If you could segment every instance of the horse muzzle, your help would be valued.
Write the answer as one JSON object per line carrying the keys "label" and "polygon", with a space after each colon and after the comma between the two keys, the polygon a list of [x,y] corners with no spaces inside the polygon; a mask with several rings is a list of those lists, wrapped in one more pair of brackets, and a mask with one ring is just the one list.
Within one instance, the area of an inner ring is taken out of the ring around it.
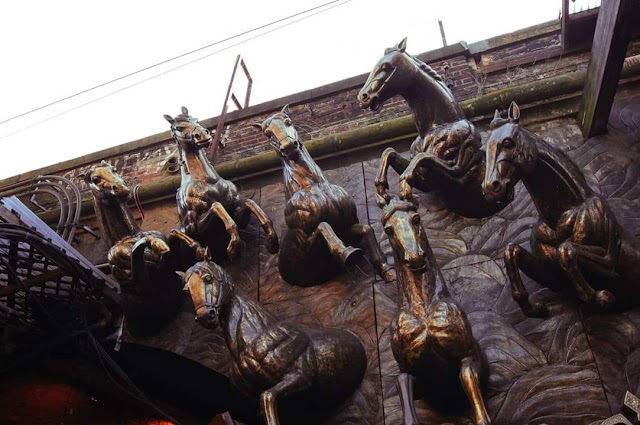
{"label": "horse muzzle", "polygon": [[210,329],[216,329],[219,325],[219,312],[217,308],[208,308],[202,307],[196,311],[196,320],[199,324],[205,328]]}
{"label": "horse muzzle", "polygon": [[371,95],[366,92],[361,91],[358,95],[359,104],[362,109],[368,109],[373,112],[379,109],[381,103],[378,94],[371,94]]}
{"label": "horse muzzle", "polygon": [[496,179],[492,179],[490,180],[486,180],[483,182],[482,189],[485,199],[490,202],[509,202],[513,197],[513,188],[510,186],[508,181],[503,181]]}

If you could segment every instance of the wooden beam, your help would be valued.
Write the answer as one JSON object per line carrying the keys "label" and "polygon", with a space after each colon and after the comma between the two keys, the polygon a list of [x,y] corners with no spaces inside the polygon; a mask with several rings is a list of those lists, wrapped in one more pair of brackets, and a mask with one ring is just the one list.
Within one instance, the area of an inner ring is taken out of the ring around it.
{"label": "wooden beam", "polygon": [[631,35],[631,30],[634,14],[637,10],[637,0],[607,0],[602,2],[597,21],[588,70],[577,120],[584,136],[588,138],[598,134],[606,133],[606,128]]}

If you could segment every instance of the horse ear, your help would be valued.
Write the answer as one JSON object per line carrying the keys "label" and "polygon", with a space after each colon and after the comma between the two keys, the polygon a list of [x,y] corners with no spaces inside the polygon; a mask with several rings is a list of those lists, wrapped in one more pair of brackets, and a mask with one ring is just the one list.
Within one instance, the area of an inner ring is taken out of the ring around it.
{"label": "horse ear", "polygon": [[190,293],[190,290],[189,283],[186,283],[183,288],[182,291],[186,293]]}
{"label": "horse ear", "polygon": [[400,53],[404,53],[406,49],[407,39],[407,37],[405,37],[402,41],[398,43],[397,48],[397,49]]}
{"label": "horse ear", "polygon": [[262,123],[255,121],[257,122],[252,122],[250,125],[254,127],[256,127],[260,129],[262,132]]}
{"label": "horse ear", "polygon": [[517,105],[515,101],[512,101],[509,107],[508,111],[508,115],[509,121],[517,124],[520,118],[520,109],[518,105]]}
{"label": "horse ear", "polygon": [[496,109],[494,115],[493,120],[496,120],[501,118],[501,117],[499,109]]}
{"label": "horse ear", "polygon": [[93,168],[92,168],[84,174],[84,180],[87,184],[91,184],[92,182],[91,178],[93,170]]}
{"label": "horse ear", "polygon": [[204,257],[203,261],[210,261],[212,258],[209,247],[207,246],[205,249],[204,253]]}
{"label": "horse ear", "polygon": [[166,114],[164,115],[163,116],[167,122],[168,120],[168,122],[173,125],[175,122],[175,120],[170,115]]}
{"label": "horse ear", "polygon": [[281,112],[287,115],[289,114],[289,104],[285,104],[281,111]]}
{"label": "horse ear", "polygon": [[183,115],[187,115],[189,114],[188,109],[184,106],[182,106],[181,110]]}
{"label": "horse ear", "polygon": [[377,206],[382,209],[386,207],[389,203],[390,199],[389,195],[383,196],[377,193],[375,193],[375,198]]}

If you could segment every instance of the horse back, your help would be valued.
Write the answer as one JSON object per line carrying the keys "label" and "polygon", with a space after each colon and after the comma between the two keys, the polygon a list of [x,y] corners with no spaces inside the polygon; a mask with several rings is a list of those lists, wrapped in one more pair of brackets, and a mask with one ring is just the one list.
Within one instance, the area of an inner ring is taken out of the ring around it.
{"label": "horse back", "polygon": [[313,356],[313,360],[316,370],[316,390],[321,393],[340,396],[342,398],[354,391],[358,386],[363,378],[367,365],[367,356],[361,340],[351,332],[340,329],[326,328],[322,329],[304,329],[311,339],[311,344],[309,356]]}

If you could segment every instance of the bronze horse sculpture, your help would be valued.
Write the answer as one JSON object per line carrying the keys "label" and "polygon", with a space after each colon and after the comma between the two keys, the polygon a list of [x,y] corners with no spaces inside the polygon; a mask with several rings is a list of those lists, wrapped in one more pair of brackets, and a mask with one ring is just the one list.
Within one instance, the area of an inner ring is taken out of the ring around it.
{"label": "bronze horse sculpture", "polygon": [[132,334],[140,336],[149,334],[161,328],[173,318],[181,303],[181,282],[172,271],[180,268],[178,259],[170,247],[171,242],[159,231],[142,231],[135,219],[127,202],[131,196],[130,188],[108,163],[103,161],[100,165],[92,167],[85,175],[85,180],[92,192],[97,221],[104,239],[111,246],[107,257],[113,275],[122,286],[123,304],[127,327]]}
{"label": "bronze horse sculpture", "polygon": [[382,224],[391,244],[394,256],[400,299],[399,311],[392,321],[390,329],[392,351],[401,371],[397,384],[403,409],[404,425],[419,425],[413,400],[413,380],[421,394],[436,407],[445,410],[457,407],[466,396],[472,408],[476,425],[491,424],[482,396],[481,388],[487,377],[486,359],[473,337],[470,325],[464,312],[450,295],[418,215],[416,203],[387,196],[376,195],[377,204],[383,211]]}
{"label": "bronze horse sculpture", "polygon": [[197,119],[189,115],[187,108],[183,107],[182,113],[174,118],[168,115],[163,116],[171,125],[172,136],[178,147],[181,176],[181,185],[176,194],[178,212],[181,223],[182,231],[210,249],[214,258],[218,261],[227,258],[233,259],[239,254],[241,241],[237,228],[247,227],[251,212],[256,216],[266,235],[266,246],[269,253],[277,253],[279,249],[278,238],[271,221],[264,212],[253,200],[240,197],[235,184],[221,177],[206,157],[206,149],[213,140],[209,131],[200,124]]}
{"label": "bronze horse sculpture", "polygon": [[261,408],[268,425],[280,424],[276,403],[300,395],[307,396],[312,400],[323,400],[329,398],[341,401],[354,391],[361,383],[367,364],[367,359],[363,345],[359,338],[350,332],[338,329],[312,329],[281,322],[260,304],[234,285],[230,277],[221,267],[209,260],[203,260],[190,267],[183,277],[185,288],[191,295],[199,324],[206,328],[213,329],[220,326],[228,349],[233,360],[231,378],[236,387],[247,394],[260,399]]}
{"label": "bronze horse sculpture", "polygon": [[305,147],[301,142],[288,114],[288,105],[284,105],[282,111],[268,118],[260,124],[254,124],[260,128],[282,160],[286,203],[285,216],[287,231],[283,238],[279,261],[279,271],[284,280],[295,285],[308,286],[322,282],[332,277],[343,267],[354,265],[363,256],[360,248],[345,245],[345,242],[351,244],[363,239],[370,253],[375,270],[384,279],[391,282],[394,278],[392,268],[386,264],[384,255],[370,226],[359,223],[355,203],[351,197],[342,187],[329,183]]}
{"label": "bronze horse sculpture", "polygon": [[382,154],[379,172],[375,181],[377,193],[382,196],[390,196],[385,193],[388,188],[387,174],[389,165],[400,174],[401,198],[410,200],[412,187],[436,193],[449,210],[466,217],[488,217],[501,210],[506,205],[487,202],[483,195],[481,186],[484,173],[484,158],[479,131],[465,116],[451,92],[437,73],[425,63],[406,53],[406,38],[396,46],[386,50],[384,55],[374,67],[358,96],[361,108],[375,111],[387,100],[397,94],[404,98],[412,110],[419,134],[410,149],[412,160],[407,160],[392,148],[387,148]]}
{"label": "bronze horse sculpture", "polygon": [[486,173],[483,187],[487,198],[492,201],[510,200],[513,196],[515,184],[521,180],[532,198],[540,218],[531,235],[531,253],[516,244],[509,244],[504,253],[505,265],[511,285],[513,297],[526,315],[540,317],[548,315],[547,307],[539,302],[532,303],[518,270],[540,283],[553,289],[569,282],[581,301],[602,308],[625,308],[639,304],[640,296],[637,286],[640,273],[640,243],[625,233],[605,200],[590,188],[582,172],[565,153],[519,125],[520,109],[513,101],[508,110],[508,119],[501,118],[497,110],[492,122],[486,153]]}

